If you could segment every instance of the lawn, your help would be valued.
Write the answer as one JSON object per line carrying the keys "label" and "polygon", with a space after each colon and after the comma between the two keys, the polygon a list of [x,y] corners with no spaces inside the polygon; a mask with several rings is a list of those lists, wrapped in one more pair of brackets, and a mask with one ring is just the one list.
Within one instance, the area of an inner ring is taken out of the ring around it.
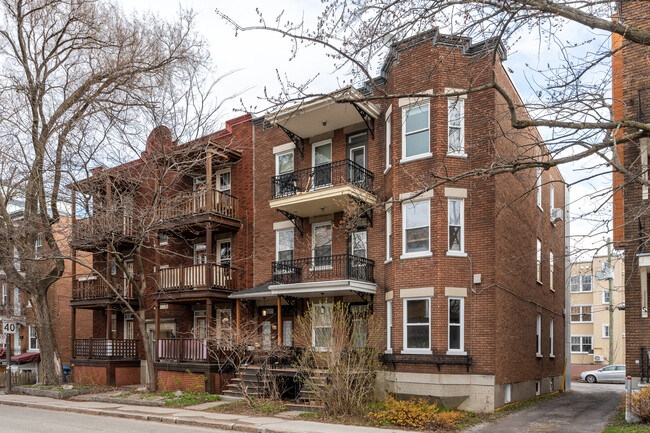
{"label": "lawn", "polygon": [[627,423],[625,420],[625,412],[622,408],[613,418],[610,422],[608,427],[604,431],[603,433],[650,433],[650,425],[637,423]]}

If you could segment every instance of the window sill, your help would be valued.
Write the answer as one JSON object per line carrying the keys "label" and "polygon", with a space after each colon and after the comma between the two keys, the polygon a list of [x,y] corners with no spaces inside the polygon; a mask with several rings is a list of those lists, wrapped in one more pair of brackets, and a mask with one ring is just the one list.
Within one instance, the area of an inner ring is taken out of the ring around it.
{"label": "window sill", "polygon": [[309,270],[311,272],[315,272],[322,271],[331,270],[334,268],[331,266],[318,266],[316,267],[310,267]]}
{"label": "window sill", "polygon": [[537,353],[536,356],[537,359],[539,359],[543,358],[543,355],[541,353]]}
{"label": "window sill", "polygon": [[536,284],[541,285],[543,285],[543,282],[538,280],[537,279]]}
{"label": "window sill", "polygon": [[453,350],[448,350],[446,353],[446,355],[453,356],[466,356],[467,354],[467,352],[465,351]]}
{"label": "window sill", "polygon": [[388,349],[383,353],[388,354],[392,354],[393,352],[393,350],[392,349]]}
{"label": "window sill", "polygon": [[446,255],[450,257],[467,257],[467,253],[458,251],[447,251]]}
{"label": "window sill", "polygon": [[425,258],[432,257],[433,253],[430,251],[427,252],[415,253],[409,253],[403,254],[400,256],[400,260],[412,259],[415,258]]}
{"label": "window sill", "polygon": [[385,264],[393,263],[392,262],[392,257],[390,258],[385,260],[384,263]]}
{"label": "window sill", "polygon": [[430,350],[424,349],[407,349],[401,351],[400,354],[415,355],[431,355],[434,353]]}
{"label": "window sill", "polygon": [[401,159],[399,164],[402,164],[423,159],[432,158],[432,156],[433,156],[431,152],[427,152],[429,153],[420,154],[413,156]]}
{"label": "window sill", "polygon": [[469,156],[465,153],[459,154],[461,153],[447,153],[446,156],[449,157],[465,159],[469,158],[467,157]]}
{"label": "window sill", "polygon": [[549,357],[551,359],[555,359],[555,355],[554,354],[550,354]]}
{"label": "window sill", "polygon": [[389,172],[392,167],[392,165],[390,165],[384,170],[383,174],[385,175]]}
{"label": "window sill", "polygon": [[538,203],[537,205],[538,209],[543,212],[543,210],[542,205],[541,207]]}

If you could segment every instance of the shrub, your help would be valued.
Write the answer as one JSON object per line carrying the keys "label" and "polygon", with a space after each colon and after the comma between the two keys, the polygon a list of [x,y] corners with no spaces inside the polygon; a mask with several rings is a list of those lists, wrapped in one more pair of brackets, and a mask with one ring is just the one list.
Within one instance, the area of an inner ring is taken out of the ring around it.
{"label": "shrub", "polygon": [[431,404],[422,398],[399,401],[392,397],[389,397],[384,404],[384,407],[372,412],[368,413],[367,418],[372,421],[380,425],[391,425],[416,429],[429,428],[449,428],[454,426],[465,417],[463,414],[457,411],[441,411],[435,403]]}
{"label": "shrub", "polygon": [[650,423],[650,387],[644,387],[638,391],[633,393],[631,397],[631,412],[645,423]]}

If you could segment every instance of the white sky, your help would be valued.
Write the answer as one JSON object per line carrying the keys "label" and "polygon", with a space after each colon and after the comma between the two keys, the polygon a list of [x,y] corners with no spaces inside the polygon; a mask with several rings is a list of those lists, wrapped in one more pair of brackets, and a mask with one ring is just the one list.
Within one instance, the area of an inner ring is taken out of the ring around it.
{"label": "white sky", "polygon": [[[237,70],[237,72],[223,80],[217,93],[225,97],[237,92],[244,92],[241,97],[246,108],[252,107],[254,112],[266,106],[263,100],[265,88],[273,95],[279,89],[277,75],[302,83],[319,74],[311,88],[316,92],[328,92],[339,87],[344,76],[334,74],[331,60],[325,57],[323,48],[301,48],[298,57],[290,61],[291,43],[277,35],[261,31],[240,33],[235,37],[234,29],[214,13],[216,7],[243,25],[257,25],[256,7],[260,8],[268,22],[284,11],[283,20],[313,22],[322,7],[320,1],[280,0],[254,2],[247,0],[231,1],[183,0],[182,7],[194,9],[198,13],[196,30],[208,40],[216,68],[215,75]],[[606,193],[603,197],[602,190],[611,184],[611,177],[606,173],[571,188],[571,212],[581,218],[571,221],[572,243],[574,247],[592,249],[571,260],[589,260],[596,248],[603,247],[608,233],[601,226],[604,219],[610,218],[611,206],[602,203],[610,197]],[[532,69],[560,61],[558,51],[531,32],[509,49],[506,65],[513,71],[511,75],[524,100],[532,95],[528,80],[541,80]],[[174,18],[180,8],[176,0],[119,0],[127,11],[151,9],[165,18]],[[582,161],[576,164],[560,167],[566,181],[571,182],[605,172],[604,168],[590,169],[591,161]],[[556,35],[562,40],[576,40],[592,37],[577,26],[568,26]],[[223,121],[241,114],[242,106],[237,99],[226,104],[222,114]],[[596,42],[608,44],[606,37],[600,37]]]}

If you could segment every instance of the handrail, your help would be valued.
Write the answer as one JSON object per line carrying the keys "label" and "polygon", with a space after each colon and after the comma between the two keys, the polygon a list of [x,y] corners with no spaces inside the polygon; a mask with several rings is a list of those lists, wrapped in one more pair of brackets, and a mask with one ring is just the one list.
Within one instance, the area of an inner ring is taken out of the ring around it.
{"label": "handrail", "polygon": [[139,359],[137,345],[139,340],[131,339],[111,339],[91,338],[89,339],[75,339],[73,347],[73,357],[77,359],[98,359],[102,360],[113,359]]}
{"label": "handrail", "polygon": [[278,175],[272,177],[272,199],[287,197],[310,191],[333,186],[345,184],[352,185],[372,193],[373,191],[374,174],[364,167],[348,159],[330,163]]}
{"label": "handrail", "polygon": [[[113,289],[102,279],[88,279],[86,280],[76,280],[73,286],[72,295],[72,300],[87,300],[105,298],[117,298],[117,296]],[[126,290],[123,281],[121,281],[115,284],[115,287],[125,299],[134,299],[133,287],[130,282],[126,282]]]}
{"label": "handrail", "polygon": [[239,219],[239,210],[238,199],[229,194],[213,188],[211,189],[202,188],[195,191],[178,193],[162,201],[159,208],[159,218],[165,220],[211,212],[232,219]]}
{"label": "handrail", "polygon": [[364,257],[348,254],[340,254],[336,255],[296,259],[284,261],[277,261],[272,263],[273,284],[288,284],[311,281],[323,281],[343,279],[347,279],[370,282],[374,282],[374,261]]}
{"label": "handrail", "polygon": [[196,264],[160,269],[158,273],[158,282],[160,291],[182,291],[193,290],[198,288],[207,289],[217,288],[232,291],[238,290],[239,273],[239,269],[217,264],[210,265],[206,264]]}

